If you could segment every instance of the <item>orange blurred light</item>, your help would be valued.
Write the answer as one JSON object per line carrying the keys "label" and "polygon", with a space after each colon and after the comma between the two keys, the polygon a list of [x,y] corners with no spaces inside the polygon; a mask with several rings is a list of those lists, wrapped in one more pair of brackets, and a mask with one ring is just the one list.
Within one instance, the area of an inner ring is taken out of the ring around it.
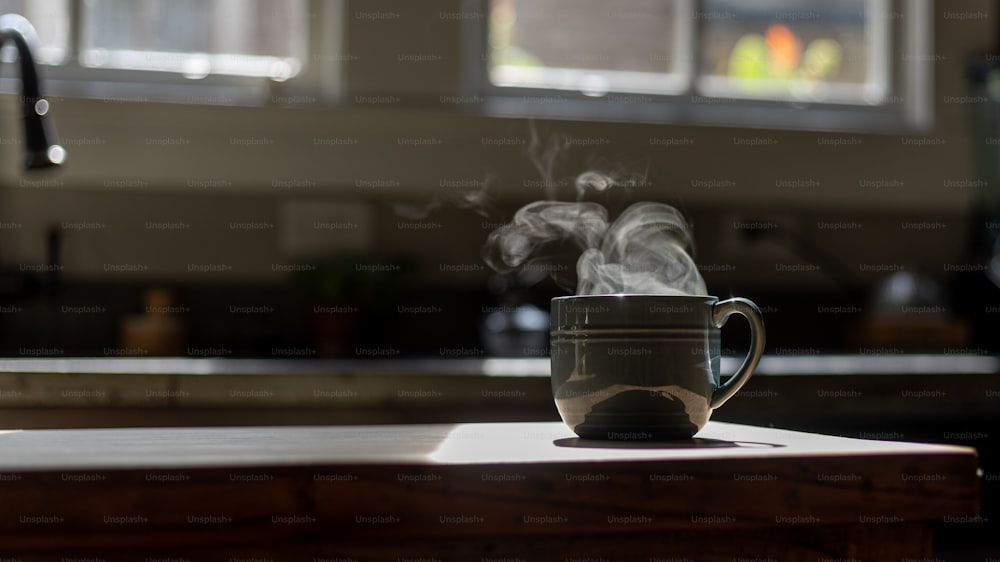
{"label": "orange blurred light", "polygon": [[766,29],[765,38],[768,48],[772,74],[780,77],[784,77],[790,74],[798,67],[802,53],[802,47],[794,32],[785,25],[781,24],[772,24]]}

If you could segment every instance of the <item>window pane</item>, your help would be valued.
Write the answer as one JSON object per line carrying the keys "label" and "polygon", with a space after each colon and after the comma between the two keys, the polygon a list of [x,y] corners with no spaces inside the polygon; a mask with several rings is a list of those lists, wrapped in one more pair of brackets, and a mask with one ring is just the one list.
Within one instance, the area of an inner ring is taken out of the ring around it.
{"label": "window pane", "polygon": [[489,23],[489,76],[494,85],[561,89],[580,91],[597,96],[610,91],[662,93],[681,89],[678,55],[680,35],[677,30],[679,1],[649,0],[621,0],[611,3],[601,0],[491,0]]}
{"label": "window pane", "polygon": [[762,0],[751,2],[740,0],[704,0],[696,17],[701,26],[699,86],[702,92],[711,95],[786,100],[829,101],[852,103],[877,103],[886,95],[885,86],[888,80],[886,8],[884,2],[871,0]]}
{"label": "window pane", "polygon": [[85,4],[81,61],[85,66],[179,72],[193,78],[214,74],[261,76],[282,80],[298,74],[305,53],[307,8],[305,0],[87,0]]}
{"label": "window pane", "polygon": [[39,49],[35,55],[36,61],[45,64],[60,64],[66,59],[68,49],[69,29],[68,0],[0,0],[0,14],[15,13],[22,15],[30,21],[36,30],[39,38]]}

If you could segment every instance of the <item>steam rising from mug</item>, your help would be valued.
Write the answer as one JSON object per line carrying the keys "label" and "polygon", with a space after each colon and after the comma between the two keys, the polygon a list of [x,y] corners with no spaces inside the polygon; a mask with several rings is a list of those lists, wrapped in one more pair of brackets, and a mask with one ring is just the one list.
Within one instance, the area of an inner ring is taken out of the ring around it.
{"label": "steam rising from mug", "polygon": [[[535,283],[547,274],[560,286],[578,295],[616,294],[707,295],[705,284],[692,258],[693,238],[688,224],[675,208],[664,203],[642,202],[633,204],[612,220],[605,205],[584,199],[599,197],[608,199],[629,189],[648,185],[643,174],[590,170],[578,175],[572,183],[556,180],[556,164],[571,145],[566,137],[558,135],[543,137],[532,124],[527,154],[542,178],[545,199],[528,204],[518,210],[510,222],[491,232],[483,249],[483,259],[498,273],[517,273],[521,282]],[[500,220],[493,199],[497,178],[488,178],[477,187],[466,191],[447,192],[421,204],[395,204],[396,212],[410,219],[422,219],[437,207],[450,206],[472,210],[491,221]],[[574,202],[560,201],[559,188],[565,185],[573,193]],[[568,255],[575,261],[575,267],[566,263]]]}
{"label": "steam rising from mug", "polygon": [[[707,295],[705,284],[691,256],[693,241],[690,229],[683,217],[674,207],[663,203],[641,202],[631,205],[613,221],[609,221],[608,210],[602,205],[592,202],[536,201],[519,209],[510,223],[492,232],[484,249],[484,260],[500,273],[531,268],[547,269],[558,283],[572,290],[571,278],[558,268],[558,256],[569,244],[580,254],[576,264],[576,295],[588,295],[623,293],[673,295]],[[596,172],[586,172],[578,177],[575,185],[580,199],[589,191],[602,191],[615,187],[616,179]]]}

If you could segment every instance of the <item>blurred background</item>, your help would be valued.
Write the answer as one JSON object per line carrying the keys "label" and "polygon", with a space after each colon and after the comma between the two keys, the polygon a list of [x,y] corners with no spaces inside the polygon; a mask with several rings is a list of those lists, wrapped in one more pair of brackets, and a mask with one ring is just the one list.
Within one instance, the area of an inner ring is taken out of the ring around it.
{"label": "blurred background", "polygon": [[[37,58],[58,136],[70,155],[63,169],[32,174],[20,171],[19,85],[13,49],[4,49],[0,177],[0,353],[6,356],[439,357],[546,356],[543,315],[550,297],[567,293],[544,274],[572,271],[572,262],[498,277],[480,259],[486,236],[528,201],[571,197],[576,176],[591,169],[619,179],[616,200],[657,200],[679,207],[693,227],[697,261],[712,294],[747,296],[765,308],[772,354],[931,352],[993,354],[997,345],[990,332],[999,309],[993,246],[998,232],[995,109],[996,16],[990,3],[852,0],[834,5],[803,0],[755,2],[630,0],[610,8],[598,2],[433,2],[268,0],[206,2],[2,1],[0,11],[24,14],[38,30]],[[729,348],[742,347],[740,327],[733,327]]]}

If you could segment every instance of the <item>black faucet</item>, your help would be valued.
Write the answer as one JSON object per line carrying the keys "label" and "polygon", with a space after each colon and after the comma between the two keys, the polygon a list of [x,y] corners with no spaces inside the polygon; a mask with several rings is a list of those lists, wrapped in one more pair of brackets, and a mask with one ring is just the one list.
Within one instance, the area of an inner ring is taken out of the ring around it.
{"label": "black faucet", "polygon": [[[21,101],[24,120],[25,149],[24,166],[28,169],[42,169],[61,165],[65,159],[66,151],[57,143],[46,119],[50,104],[40,93],[40,82],[33,55],[38,43],[35,28],[23,17],[16,14],[0,15],[0,49],[10,41],[16,48],[18,53],[22,87]],[[37,290],[41,282],[29,273],[8,271],[7,268],[0,268],[0,303],[8,297],[20,298]],[[51,264],[58,259],[58,231],[49,233],[49,260]],[[58,268],[51,267],[47,282],[50,294],[55,291]]]}
{"label": "black faucet", "polygon": [[50,129],[45,117],[49,109],[49,103],[40,93],[40,81],[32,53],[37,47],[37,36],[33,26],[23,17],[17,14],[0,15],[0,49],[9,41],[13,43],[18,52],[22,87],[22,106],[24,118],[25,150],[25,169],[38,169],[61,165],[66,157],[66,150],[55,142],[55,135]]}

